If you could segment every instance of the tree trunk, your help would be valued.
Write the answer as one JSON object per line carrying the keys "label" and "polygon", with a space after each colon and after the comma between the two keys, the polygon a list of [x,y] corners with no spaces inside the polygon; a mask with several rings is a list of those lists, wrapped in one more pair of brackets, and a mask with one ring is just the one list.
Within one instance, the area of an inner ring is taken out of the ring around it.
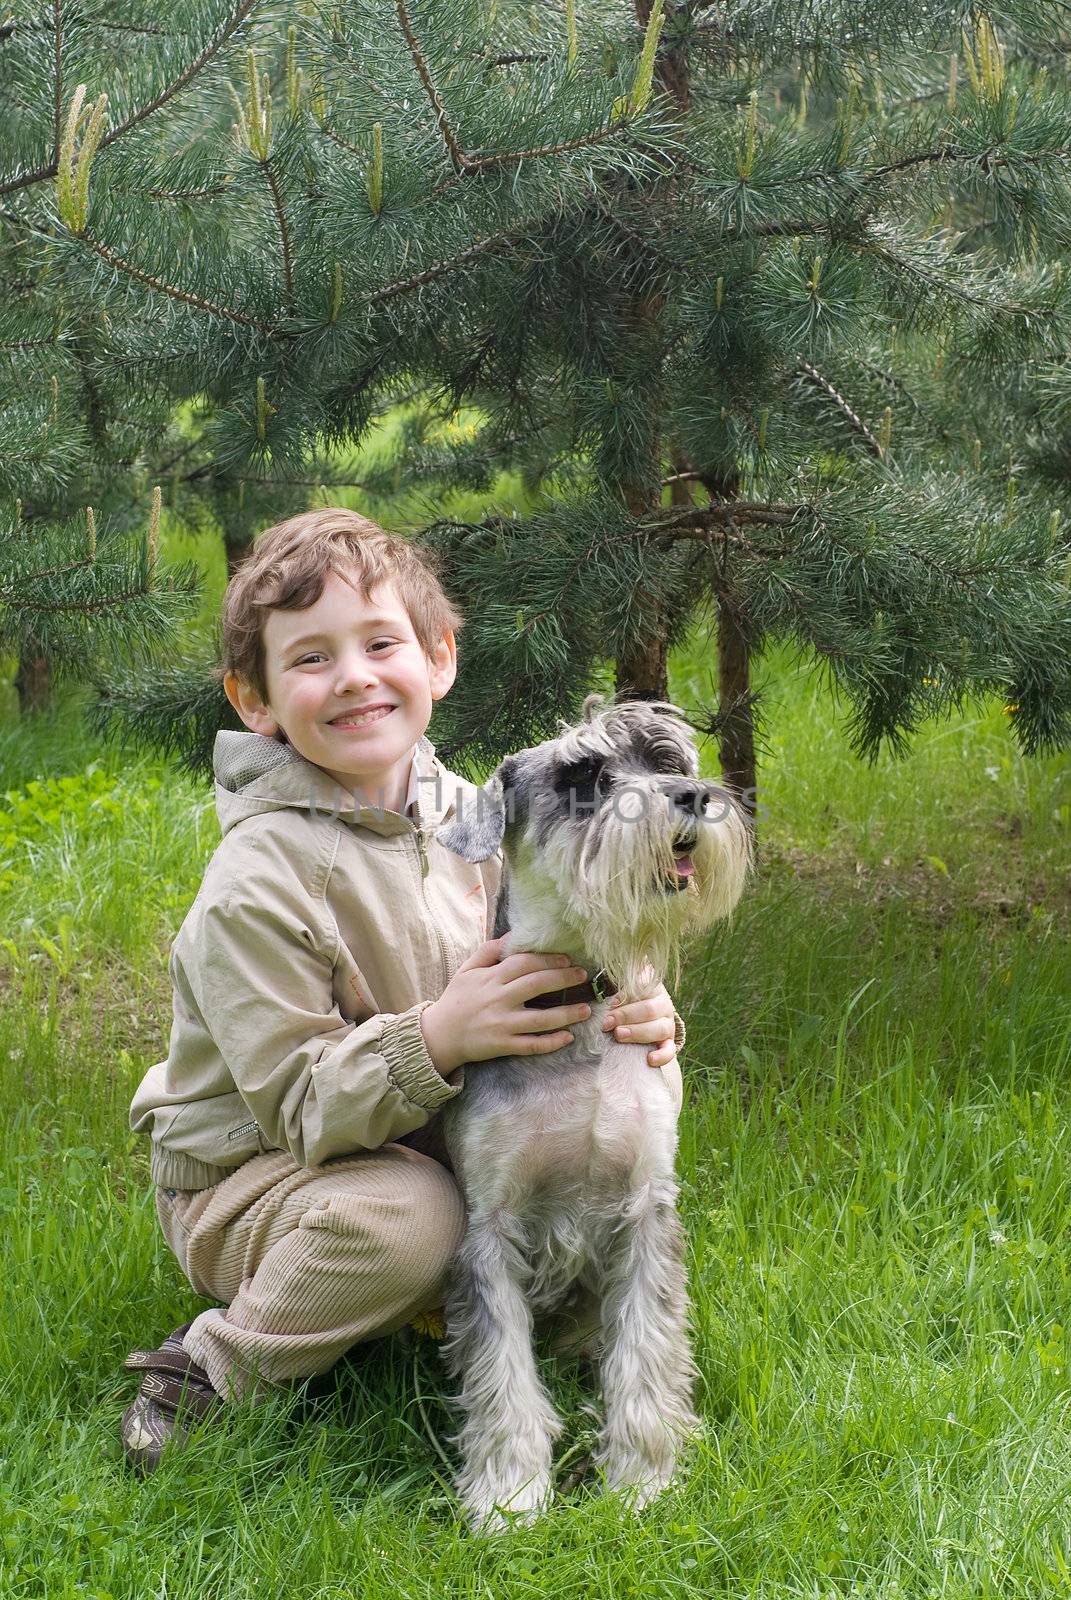
{"label": "tree trunk", "polygon": [[23,715],[36,713],[51,709],[53,702],[51,665],[49,658],[39,648],[31,635],[26,640],[22,649],[14,682],[17,691],[20,711]]}
{"label": "tree trunk", "polygon": [[665,641],[661,635],[650,634],[644,637],[637,637],[630,645],[629,649],[617,658],[615,673],[616,692],[622,699],[661,701],[668,700],[667,657]]}
{"label": "tree trunk", "polygon": [[238,567],[248,555],[253,547],[254,538],[250,537],[239,543],[225,542],[228,581],[233,577]]}
{"label": "tree trunk", "polygon": [[753,716],[750,687],[750,653],[746,637],[741,629],[735,602],[726,588],[718,593],[719,710],[722,718],[719,740],[719,754],[724,782],[736,792],[749,815],[754,818],[756,810],[756,766]]}
{"label": "tree trunk", "polygon": [[[616,661],[615,680],[617,693],[627,699],[668,700],[666,619],[653,607],[647,615],[649,628],[632,641]],[[632,513],[639,517],[657,509],[661,501],[661,474],[662,436],[660,415],[651,416],[651,471],[649,484],[634,483],[622,485],[622,494]],[[683,50],[662,48],[656,61],[655,84],[674,99],[677,115],[685,114],[690,103],[687,61]],[[636,327],[650,327],[660,320],[664,306],[664,296],[638,297],[624,312],[625,318]],[[646,30],[653,0],[635,0],[635,10],[639,26]],[[677,486],[673,485],[673,500],[677,504]],[[667,19],[676,8],[671,5],[667,7]]]}
{"label": "tree trunk", "polygon": [[[736,791],[749,815],[755,817],[757,782],[753,712],[750,682],[750,649],[746,633],[741,625],[739,607],[733,590],[729,568],[729,558],[726,552],[715,586],[718,612],[719,703],[721,727],[719,735],[719,756],[724,782]],[[712,472],[701,474],[700,480],[713,502],[731,501],[737,496],[738,482],[735,473],[718,476]]]}

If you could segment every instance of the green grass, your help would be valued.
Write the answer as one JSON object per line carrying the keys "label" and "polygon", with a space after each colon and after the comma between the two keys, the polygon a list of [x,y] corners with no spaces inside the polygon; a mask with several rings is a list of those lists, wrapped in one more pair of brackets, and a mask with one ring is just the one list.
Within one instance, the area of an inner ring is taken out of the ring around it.
{"label": "green grass", "polygon": [[[773,1597],[1034,1597],[1071,1592],[1071,1387],[1067,1372],[1071,1199],[1071,762],[1016,757],[999,705],[925,732],[908,761],[862,766],[849,755],[830,701],[782,654],[766,661],[763,864],[734,923],[693,955],[681,1000],[689,1022],[681,1161],[706,1435],[679,1487],[635,1520],[585,1485],[536,1527],[484,1544],[458,1526],[444,1466],[427,1433],[448,1438],[447,1390],[432,1343],[394,1339],[366,1349],[318,1393],[239,1412],[143,1484],[125,1470],[115,1430],[135,1382],[120,1371],[124,1352],[157,1339],[200,1307],[157,1234],[143,1145],[126,1131],[126,1104],[144,1068],[162,1052],[170,1013],[165,951],[217,836],[207,793],[152,762],[125,763],[81,734],[69,710],[28,729],[0,722],[0,852],[0,1434],[0,1597],[335,1600],[350,1596],[639,1597],[703,1594]],[[568,1450],[590,1435],[589,1392],[568,1372],[555,1378]],[[701,644],[675,664],[675,694],[711,698]],[[72,782],[27,791],[44,774]]]}

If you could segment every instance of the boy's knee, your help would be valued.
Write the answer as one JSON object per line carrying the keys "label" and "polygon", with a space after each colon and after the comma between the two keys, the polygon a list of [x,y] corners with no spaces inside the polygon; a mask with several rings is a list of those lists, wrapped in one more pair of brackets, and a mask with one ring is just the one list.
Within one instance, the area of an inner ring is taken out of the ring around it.
{"label": "boy's knee", "polygon": [[303,1220],[303,1227],[327,1231],[390,1289],[390,1300],[419,1309],[434,1305],[443,1288],[447,1272],[463,1238],[465,1223],[464,1205],[458,1185],[448,1170],[429,1160],[405,1170],[404,1183],[391,1182],[386,1193],[337,1192]]}

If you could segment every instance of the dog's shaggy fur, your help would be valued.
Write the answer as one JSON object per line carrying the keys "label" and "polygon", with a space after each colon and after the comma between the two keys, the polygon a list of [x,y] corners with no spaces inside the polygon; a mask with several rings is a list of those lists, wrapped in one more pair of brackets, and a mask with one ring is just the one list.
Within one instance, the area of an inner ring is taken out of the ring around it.
{"label": "dog's shaggy fur", "polygon": [[[559,1424],[532,1355],[533,1314],[553,1309],[577,1284],[600,1297],[604,1350],[600,1369],[606,1412],[596,1457],[608,1483],[642,1505],[671,1480],[679,1442],[695,1429],[685,1276],[674,1167],[677,1119],[667,1082],[646,1060],[648,1046],[619,1044],[600,1027],[607,1006],[595,998],[590,1019],[573,1027],[574,1043],[545,1057],[497,1059],[468,1067],[464,1092],[444,1113],[447,1145],[468,1205],[468,1231],[455,1265],[447,1313],[447,1359],[462,1381],[459,1495],[476,1527],[501,1527],[510,1513],[532,1516],[548,1502],[551,1486],[551,1449]],[[605,706],[591,696],[581,721],[554,740],[506,759],[470,809],[441,830],[440,841],[470,861],[485,860],[502,846],[506,866],[494,931],[509,932],[510,951],[561,951],[614,988],[637,997],[671,969],[681,936],[728,914],[740,896],[749,861],[749,829],[727,791],[696,776],[698,763],[690,732],[674,707],[633,701]]]}

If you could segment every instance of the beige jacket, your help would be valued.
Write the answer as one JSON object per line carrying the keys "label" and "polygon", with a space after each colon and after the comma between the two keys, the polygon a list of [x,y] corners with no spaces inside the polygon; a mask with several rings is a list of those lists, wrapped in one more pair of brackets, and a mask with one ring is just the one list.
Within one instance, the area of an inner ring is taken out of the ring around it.
{"label": "beige jacket", "polygon": [[443,1080],[427,1054],[418,1020],[423,1005],[439,996],[459,966],[488,935],[501,863],[470,865],[438,844],[434,830],[471,786],[439,764],[427,739],[417,747],[418,796],[416,820],[388,811],[357,811],[332,778],[285,745],[257,734],[223,732],[215,745],[216,803],[223,836],[172,949],[173,1023],[168,1058],[148,1071],[131,1104],[131,1126],[152,1136],[152,1176],[161,1187],[196,1189],[211,1186],[257,1153],[285,1149],[303,1167],[396,1139],[422,1126],[461,1085]]}

